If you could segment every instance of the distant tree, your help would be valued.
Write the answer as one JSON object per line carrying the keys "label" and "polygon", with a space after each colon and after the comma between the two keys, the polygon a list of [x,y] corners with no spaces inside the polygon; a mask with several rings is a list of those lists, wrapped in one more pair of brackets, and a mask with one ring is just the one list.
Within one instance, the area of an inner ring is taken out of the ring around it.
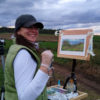
{"label": "distant tree", "polygon": [[[4,27],[0,28],[0,33],[14,33],[14,28],[11,28]],[[49,29],[43,29],[38,31],[40,32],[38,33],[43,34],[54,34],[55,30]]]}
{"label": "distant tree", "polygon": [[0,33],[13,33],[14,32],[14,28],[1,27],[0,29]]}
{"label": "distant tree", "polygon": [[47,29],[42,29],[44,30],[39,30],[39,33],[42,34],[54,34],[55,30]]}

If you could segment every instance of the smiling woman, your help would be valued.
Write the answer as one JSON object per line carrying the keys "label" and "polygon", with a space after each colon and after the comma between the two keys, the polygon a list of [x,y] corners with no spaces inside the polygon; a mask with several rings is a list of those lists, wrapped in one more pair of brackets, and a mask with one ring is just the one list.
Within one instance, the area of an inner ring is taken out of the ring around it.
{"label": "smiling woman", "polygon": [[15,31],[16,43],[10,47],[8,54],[6,58],[5,67],[5,100],[47,100],[46,87],[46,83],[48,82],[49,76],[50,75],[52,74],[52,71],[50,67],[52,61],[53,55],[53,54],[50,50],[46,50],[43,52],[41,54],[38,48],[36,48],[35,42],[39,34],[38,29],[43,28],[43,24],[42,23],[37,21],[34,16],[27,14],[26,15],[22,15],[17,18],[15,25]]}
{"label": "smiling woman", "polygon": [[38,28],[37,28],[33,26],[32,28],[32,26],[27,28],[22,27],[18,32],[18,35],[20,35],[27,39],[27,40],[31,42],[35,42],[38,36]]}

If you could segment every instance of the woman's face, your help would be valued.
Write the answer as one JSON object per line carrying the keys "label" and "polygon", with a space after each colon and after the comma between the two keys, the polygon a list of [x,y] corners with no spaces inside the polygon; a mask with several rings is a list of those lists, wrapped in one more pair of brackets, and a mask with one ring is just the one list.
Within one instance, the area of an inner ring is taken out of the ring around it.
{"label": "woman's face", "polygon": [[30,42],[35,42],[38,36],[39,32],[38,33],[38,28],[32,27],[26,28],[22,27],[18,30],[17,34],[22,36]]}

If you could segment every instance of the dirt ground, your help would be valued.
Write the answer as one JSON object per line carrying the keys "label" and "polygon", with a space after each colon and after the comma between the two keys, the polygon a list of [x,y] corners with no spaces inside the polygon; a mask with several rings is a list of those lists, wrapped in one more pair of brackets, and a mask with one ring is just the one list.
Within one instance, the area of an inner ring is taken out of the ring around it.
{"label": "dirt ground", "polygon": [[[55,80],[54,77],[52,77],[48,85],[56,85],[59,78],[61,81],[61,85],[64,85],[65,81],[68,76],[70,76],[71,70],[68,68],[64,66],[60,65],[56,63],[53,64],[55,65],[53,65],[55,69],[54,70],[55,75],[54,73],[55,77]],[[87,76],[82,73],[79,72],[81,71],[76,71],[75,75],[76,74],[77,81],[77,85],[80,84],[85,88],[88,90],[92,90],[96,92],[98,94],[100,94],[100,84],[95,81],[91,80],[90,80],[86,77]]]}
{"label": "dirt ground", "polygon": [[[39,35],[38,39],[36,40],[39,41],[57,41],[58,39],[58,37],[53,35]],[[4,34],[0,34],[0,38],[7,39],[11,39],[12,34],[11,33],[7,34],[6,33]]]}

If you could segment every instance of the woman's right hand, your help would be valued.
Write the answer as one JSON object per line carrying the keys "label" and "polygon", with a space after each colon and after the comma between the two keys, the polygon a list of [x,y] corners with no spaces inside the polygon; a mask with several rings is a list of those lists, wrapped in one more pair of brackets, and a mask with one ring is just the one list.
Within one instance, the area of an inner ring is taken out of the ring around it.
{"label": "woman's right hand", "polygon": [[53,58],[53,53],[49,50],[45,50],[47,51],[42,52],[41,57],[42,55],[42,60],[41,64],[44,64],[48,66],[49,67],[51,63]]}
{"label": "woman's right hand", "polygon": [[49,50],[47,50],[41,53],[42,62],[41,60],[41,65],[40,69],[46,73],[48,74],[48,71],[50,67],[50,65],[52,62],[53,56],[54,56],[52,52]]}

